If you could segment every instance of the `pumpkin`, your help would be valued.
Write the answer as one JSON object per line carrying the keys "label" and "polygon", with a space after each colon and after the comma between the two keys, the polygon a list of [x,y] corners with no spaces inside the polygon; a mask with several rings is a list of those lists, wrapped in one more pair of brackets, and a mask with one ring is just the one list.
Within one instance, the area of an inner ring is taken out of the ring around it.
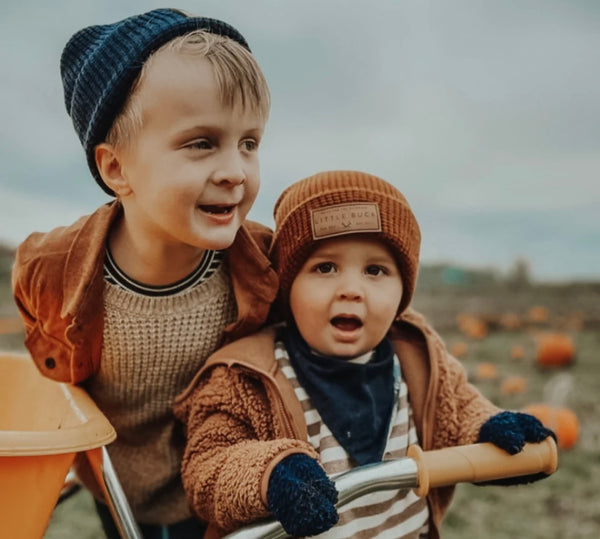
{"label": "pumpkin", "polygon": [[515,360],[519,360],[524,358],[525,354],[525,350],[523,346],[519,345],[515,345],[511,348],[510,353],[510,355],[511,359]]}
{"label": "pumpkin", "polygon": [[486,322],[476,316],[465,314],[460,314],[457,319],[459,329],[467,336],[474,339],[483,339],[487,334],[488,330]]}
{"label": "pumpkin", "polygon": [[548,321],[549,316],[549,312],[547,308],[543,306],[532,306],[529,310],[528,314],[530,322],[539,323],[544,323]]}
{"label": "pumpkin", "polygon": [[476,378],[480,380],[491,380],[496,379],[498,375],[496,365],[492,363],[486,362],[480,362],[477,366],[476,374]]}
{"label": "pumpkin", "polygon": [[556,435],[559,448],[564,449],[569,449],[573,447],[579,438],[579,422],[575,413],[570,409],[541,403],[543,404],[532,404],[525,407],[522,411],[538,418],[545,426],[553,431]]}
{"label": "pumpkin", "polygon": [[521,326],[521,319],[516,313],[512,313],[508,312],[510,313],[505,313],[500,316],[499,321],[500,326],[507,330],[518,330]]}
{"label": "pumpkin", "polygon": [[465,342],[461,341],[457,341],[452,344],[450,348],[450,352],[454,357],[459,358],[464,357],[467,351],[467,346]]}
{"label": "pumpkin", "polygon": [[504,379],[501,385],[501,394],[520,394],[525,392],[527,388],[527,381],[523,376],[510,376]]}
{"label": "pumpkin", "polygon": [[536,359],[538,364],[543,367],[555,367],[568,365],[573,362],[575,355],[575,347],[571,338],[567,335],[559,333],[549,333],[539,337],[537,347]]}

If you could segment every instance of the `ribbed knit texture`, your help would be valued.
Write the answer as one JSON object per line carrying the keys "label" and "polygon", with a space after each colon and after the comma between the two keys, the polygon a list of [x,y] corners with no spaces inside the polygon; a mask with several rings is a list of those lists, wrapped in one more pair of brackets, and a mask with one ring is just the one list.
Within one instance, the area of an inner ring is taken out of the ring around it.
{"label": "ribbed knit texture", "polygon": [[173,523],[190,516],[180,478],[180,466],[184,440],[181,433],[176,428],[172,408],[174,397],[186,387],[210,354],[217,348],[225,326],[236,319],[235,299],[228,276],[222,266],[207,281],[188,291],[175,296],[151,297],[133,293],[106,282],[104,305],[105,314],[104,341],[100,370],[87,387],[91,396],[116,429],[118,439],[107,447],[136,519],[144,523]]}
{"label": "ribbed knit texture", "polygon": [[[427,523],[429,515],[425,498],[420,498],[411,490],[392,490],[377,492],[362,496],[342,507],[339,511],[339,521],[334,528],[317,536],[321,538],[372,537],[417,538],[427,536]],[[338,442],[313,406],[307,393],[300,385],[283,344],[278,341],[275,348],[275,356],[283,372],[293,385],[296,395],[303,407],[310,443],[319,454],[319,460],[326,473],[330,476],[350,470],[355,466],[349,455]],[[406,385],[399,376],[395,382],[396,404],[392,416],[388,438],[383,460],[405,457],[408,445],[417,444],[418,440],[409,403]]]}
{"label": "ribbed knit texture", "polygon": [[66,45],[61,56],[60,67],[64,90],[65,105],[86,154],[89,168],[99,185],[109,194],[114,194],[102,180],[96,167],[94,153],[95,146],[104,140],[117,115],[128,97],[131,87],[147,58],[161,46],[174,38],[199,29],[228,37],[250,50],[245,38],[233,27],[222,21],[201,17],[189,17],[179,11],[171,9],[157,9],[110,24],[86,27],[73,35]]}
{"label": "ribbed knit texture", "polygon": [[381,221],[381,232],[369,232],[368,234],[383,241],[390,246],[396,257],[402,277],[404,290],[400,305],[400,313],[410,304],[416,283],[420,245],[420,229],[408,203],[402,193],[391,184],[380,178],[366,173],[353,171],[327,171],[303,179],[284,190],[275,204],[274,215],[276,228],[271,250],[271,258],[280,277],[280,296],[285,304],[293,280],[318,240],[313,239],[311,221],[311,211],[340,204],[370,202],[378,204]]}

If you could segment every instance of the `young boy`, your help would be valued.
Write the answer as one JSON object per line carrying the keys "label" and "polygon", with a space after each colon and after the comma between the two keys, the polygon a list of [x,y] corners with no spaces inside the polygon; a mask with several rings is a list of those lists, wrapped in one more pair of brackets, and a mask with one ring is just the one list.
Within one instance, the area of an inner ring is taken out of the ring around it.
{"label": "young boy", "polygon": [[[17,250],[13,279],[14,294],[26,326],[26,344],[42,374],[58,381],[83,384],[117,430],[118,439],[107,448],[144,537],[202,536],[197,522],[191,518],[181,483],[180,464],[184,444],[172,412],[172,402],[219,344],[257,330],[264,322],[277,290],[277,278],[266,255],[272,231],[245,219],[259,188],[258,148],[269,110],[268,86],[241,33],[222,21],[188,16],[176,10],[158,9],[107,25],[87,27],[76,33],[65,46],[60,63],[66,106],[85,151],[90,171],[103,190],[117,198],[70,226],[30,235]],[[98,507],[106,526],[112,521],[105,506]]]}
{"label": "young boy", "polygon": [[[415,288],[420,244],[420,228],[404,196],[386,181],[361,172],[337,171],[316,174],[287,188],[277,201],[274,212],[276,225],[271,254],[280,278],[280,299],[288,323],[226,345],[211,357],[187,390],[175,400],[175,413],[186,425],[188,440],[182,467],[183,480],[193,511],[220,535],[271,513],[291,535],[304,536],[326,532],[325,537],[438,537],[441,521],[451,499],[453,487],[433,489],[425,501],[410,491],[388,491],[366,495],[336,511],[337,492],[327,476],[361,465],[405,456],[408,445],[417,443],[427,450],[488,440],[513,454],[520,451],[525,441],[537,442],[552,434],[531,416],[500,411],[467,382],[462,366],[447,353],[441,340],[419,315],[407,310]],[[525,483],[539,478],[532,476],[515,480]]]}

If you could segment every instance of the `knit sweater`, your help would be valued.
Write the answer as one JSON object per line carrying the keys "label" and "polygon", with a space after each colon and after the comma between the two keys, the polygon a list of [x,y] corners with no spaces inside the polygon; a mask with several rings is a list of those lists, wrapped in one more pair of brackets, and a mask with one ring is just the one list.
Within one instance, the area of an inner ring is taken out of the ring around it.
{"label": "knit sweater", "polygon": [[177,295],[155,297],[138,294],[109,283],[105,284],[104,305],[105,317],[102,359],[99,372],[85,384],[88,392],[118,432],[118,439],[107,447],[136,519],[145,523],[173,523],[190,516],[180,479],[181,434],[176,428],[172,410],[172,400],[186,385],[218,345],[224,328],[236,318],[236,309],[230,280],[222,265],[209,279],[197,286]]}

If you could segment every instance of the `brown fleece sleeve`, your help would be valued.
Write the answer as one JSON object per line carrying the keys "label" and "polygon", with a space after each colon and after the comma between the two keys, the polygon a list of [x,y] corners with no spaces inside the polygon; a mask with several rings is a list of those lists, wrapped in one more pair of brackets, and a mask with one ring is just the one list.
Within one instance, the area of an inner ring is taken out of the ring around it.
{"label": "brown fleece sleeve", "polygon": [[446,353],[438,365],[440,378],[440,384],[436,404],[434,438],[433,445],[435,449],[445,447],[475,443],[481,426],[487,419],[501,410],[481,394],[477,388],[468,382],[466,372],[458,360]]}
{"label": "brown fleece sleeve", "polygon": [[307,442],[293,439],[275,439],[275,426],[268,396],[262,382],[241,369],[234,367],[216,366],[197,380],[194,388],[175,404],[175,414],[186,424],[187,442],[182,463],[182,479],[191,509],[199,518],[217,526],[223,532],[228,532],[252,521],[270,515],[261,492],[265,479],[265,473],[272,468],[271,463],[283,453],[305,453],[315,458],[316,454]]}

